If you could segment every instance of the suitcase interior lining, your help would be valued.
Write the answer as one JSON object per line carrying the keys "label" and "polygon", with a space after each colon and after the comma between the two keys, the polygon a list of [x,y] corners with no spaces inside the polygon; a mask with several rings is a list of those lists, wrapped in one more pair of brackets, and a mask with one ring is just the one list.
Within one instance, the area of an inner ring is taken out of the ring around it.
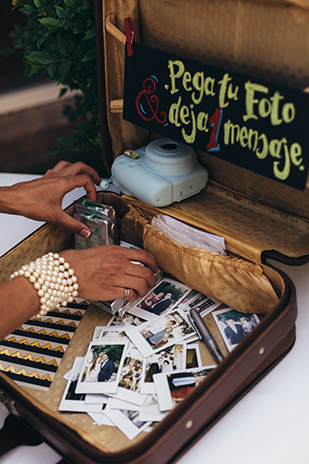
{"label": "suitcase interior lining", "polygon": [[[104,452],[111,453],[121,452],[141,442],[149,434],[143,433],[130,442],[118,429],[111,427],[94,425],[93,421],[87,414],[59,412],[58,408],[66,385],[63,375],[70,369],[76,356],[84,356],[93,333],[94,327],[98,325],[106,325],[111,316],[91,304],[78,327],[66,351],[54,378],[51,386],[48,391],[44,391],[16,385],[16,388],[26,392],[26,394],[36,406],[40,409],[49,411],[66,424],[71,426],[87,442],[93,443]],[[23,263],[28,262],[48,251],[59,251],[73,244],[73,236],[62,228],[50,225],[45,225],[18,246],[6,254],[0,262],[1,266],[1,281],[5,282],[12,271],[20,267]],[[140,229],[140,225],[135,216],[137,209],[133,209],[134,214],[132,215],[132,206],[121,198],[112,194],[100,194],[101,201],[108,202],[112,199],[122,223],[124,230],[124,239],[132,238],[132,232],[136,234],[136,244],[144,234]],[[279,297],[285,293],[285,283],[281,276],[273,269],[262,266],[265,273]],[[226,356],[227,350],[219,331],[211,315],[207,315],[207,320],[220,349]],[[204,345],[200,345],[203,365],[213,364],[213,360]],[[148,221],[151,214],[147,211],[137,215],[148,225]],[[73,206],[66,210],[73,215]],[[261,266],[248,262],[249,266]]]}

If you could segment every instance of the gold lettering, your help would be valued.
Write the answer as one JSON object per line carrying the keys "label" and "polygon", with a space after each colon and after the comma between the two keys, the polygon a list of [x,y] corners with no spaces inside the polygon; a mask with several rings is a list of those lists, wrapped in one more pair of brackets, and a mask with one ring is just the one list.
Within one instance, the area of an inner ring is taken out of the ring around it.
{"label": "gold lettering", "polygon": [[[227,145],[231,143],[233,146],[234,142],[239,140],[240,127],[236,124],[234,125],[229,119],[224,125],[224,141],[225,145]],[[236,132],[236,136],[235,134]]]}
{"label": "gold lettering", "polygon": [[240,143],[242,147],[246,147],[248,144],[248,131],[246,127],[244,125],[240,130],[240,135],[239,137]]}
{"label": "gold lettering", "polygon": [[303,162],[303,158],[299,158],[302,154],[302,148],[300,144],[298,143],[293,143],[290,148],[290,155],[292,163],[296,166],[298,166]]}
{"label": "gold lettering", "polygon": [[[279,168],[280,161],[274,161],[273,172],[275,176],[275,177],[281,180],[286,180],[290,173],[291,168],[291,164],[290,160],[288,147],[286,143],[287,142],[286,138],[283,138],[281,142],[283,142],[284,152],[284,164],[283,169],[281,172]],[[274,150],[276,153],[276,157],[280,157],[281,159],[281,156],[277,156],[279,147],[280,147],[280,152],[281,150],[282,144],[277,140],[273,140],[270,144],[270,154],[272,154],[271,151],[273,147],[271,147],[273,141],[274,142]],[[276,143],[279,142],[278,144]]]}
{"label": "gold lettering", "polygon": [[172,104],[169,110],[169,121],[177,127],[180,127],[181,125],[178,120],[179,114],[179,110],[181,103],[182,99],[183,98],[179,97],[178,102]]}
{"label": "gold lettering", "polygon": [[[183,62],[179,60],[174,60],[176,61],[169,60],[168,63],[168,67],[170,71],[169,78],[170,76],[171,82],[171,88],[170,92],[172,95],[177,92],[180,90],[176,87],[176,79],[180,78],[183,74],[185,69]],[[174,68],[175,66],[178,67],[177,73]]]}
{"label": "gold lettering", "polygon": [[279,118],[279,101],[283,99],[284,98],[279,92],[275,92],[274,95],[269,99],[273,102],[272,105],[272,109],[270,118],[272,125],[279,125],[282,123],[282,119]]}
{"label": "gold lettering", "polygon": [[[258,142],[258,135],[259,137],[258,131],[254,130],[250,128],[249,130],[248,139],[248,146],[250,150],[256,151],[257,146]],[[254,136],[254,143],[252,143],[252,140]]]}
{"label": "gold lettering", "polygon": [[265,93],[267,94],[269,90],[268,88],[259,84],[255,84],[250,81],[249,81],[245,83],[246,96],[245,99],[246,113],[243,117],[243,120],[246,121],[249,119],[258,119],[258,117],[254,112],[254,104],[258,103],[259,101],[260,100],[254,98],[255,96],[255,92],[260,92]]}
{"label": "gold lettering", "polygon": [[200,131],[208,132],[209,130],[209,128],[207,126],[208,119],[209,115],[203,112],[201,112],[198,114],[197,121],[197,129]]}
{"label": "gold lettering", "polygon": [[186,91],[191,91],[192,89],[192,87],[187,85],[191,83],[191,76],[190,72],[186,71],[183,76],[183,86]]}
{"label": "gold lettering", "polygon": [[208,95],[215,96],[214,85],[215,87],[215,79],[210,77],[207,77],[205,80],[205,93],[206,97]]}
{"label": "gold lettering", "polygon": [[185,105],[183,105],[180,110],[180,119],[183,124],[188,125],[190,122],[191,121],[186,119],[189,117],[189,108]]}
{"label": "gold lettering", "polygon": [[198,104],[202,101],[204,89],[204,73],[202,72],[197,72],[193,77],[193,82],[192,80],[193,86],[198,92],[199,90],[199,95],[196,99],[195,95],[195,92],[192,93],[192,99],[193,103],[197,105]]}
{"label": "gold lettering", "polygon": [[282,117],[285,123],[289,123],[293,121],[295,119],[296,113],[295,107],[293,103],[286,103],[283,107],[282,113]]}
{"label": "gold lettering", "polygon": [[268,153],[268,142],[267,138],[265,134],[261,134],[258,139],[262,141],[263,145],[263,149],[261,150],[260,151],[258,147],[255,152],[257,157],[260,159],[264,159],[267,157]]}
{"label": "gold lettering", "polygon": [[220,84],[219,97],[219,104],[220,108],[224,108],[228,106],[230,104],[225,102],[225,98],[227,89],[228,82],[232,79],[227,72],[225,75],[224,73],[223,79],[218,82]]}
{"label": "gold lettering", "polygon": [[191,111],[192,125],[192,129],[191,134],[187,135],[184,128],[182,130],[182,135],[186,143],[194,143],[196,136],[196,121],[194,111],[193,112],[194,105],[190,105]]}

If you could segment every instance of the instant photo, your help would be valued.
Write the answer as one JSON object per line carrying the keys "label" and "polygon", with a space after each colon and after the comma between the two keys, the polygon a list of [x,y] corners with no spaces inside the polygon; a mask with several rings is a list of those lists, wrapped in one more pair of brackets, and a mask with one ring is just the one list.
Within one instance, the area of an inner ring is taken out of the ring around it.
{"label": "instant photo", "polygon": [[110,326],[114,327],[114,326],[118,327],[129,326],[137,326],[141,324],[146,321],[146,320],[133,315],[128,313],[126,313],[122,316],[117,315],[113,317],[112,317],[108,324]]}
{"label": "instant photo", "polygon": [[164,277],[154,288],[131,309],[129,310],[130,314],[134,314],[139,317],[143,317],[144,311],[158,316],[165,313],[175,307],[179,301],[185,297],[191,290],[190,288],[178,281]]}
{"label": "instant photo", "polygon": [[165,415],[166,417],[167,412],[161,412],[159,408],[158,400],[157,395],[147,395],[147,399],[143,405],[140,409],[140,420],[143,421],[159,422],[164,419]]}
{"label": "instant photo", "polygon": [[104,338],[105,340],[109,339],[118,340],[116,339],[121,339],[124,337],[126,337],[126,333],[124,329],[120,327],[112,327],[108,325],[109,326],[99,326],[95,327],[94,333],[93,336],[93,341],[97,341]]}
{"label": "instant photo", "polygon": [[187,370],[170,374],[156,374],[154,377],[154,381],[156,389],[160,411],[167,411],[172,409],[176,404],[180,402],[194,389],[211,373],[216,366],[210,366],[192,370]]}
{"label": "instant photo", "polygon": [[141,394],[141,381],[142,377],[143,363],[144,359],[138,350],[134,345],[130,344],[123,365],[120,378],[119,387],[117,391],[113,396],[121,400],[131,403],[139,405],[143,404],[145,400],[145,396]]}
{"label": "instant photo", "polygon": [[171,346],[149,357],[144,359],[143,366],[143,373],[141,385],[141,393],[146,394],[156,394],[155,386],[153,380],[154,374],[161,373],[166,373],[171,372],[177,370],[181,370],[185,368],[186,360],[186,348],[184,343],[180,343]]}
{"label": "instant photo", "polygon": [[98,341],[94,341],[90,343],[83,367],[78,380],[76,391],[78,393],[115,393],[117,390],[123,362],[125,358],[128,341],[125,337],[125,339],[115,340],[103,342]]}
{"label": "instant photo", "polygon": [[133,439],[143,431],[150,425],[150,422],[141,421],[139,417],[139,411],[128,409],[119,410],[113,409],[106,409],[105,415],[114,423],[115,427],[116,426],[131,440]]}
{"label": "instant photo", "polygon": [[127,331],[128,336],[144,357],[147,357],[181,341],[195,333],[194,331],[187,321],[184,314],[181,310],[172,310],[169,312],[156,318],[155,320],[149,321],[137,327]]}
{"label": "instant photo", "polygon": [[215,298],[211,298],[201,293],[193,290],[185,297],[181,301],[176,307],[187,313],[193,308],[203,317],[214,310],[223,303]]}
{"label": "instant photo", "polygon": [[83,412],[100,412],[102,406],[99,404],[87,404],[85,401],[86,394],[76,394],[76,388],[77,384],[84,362],[84,357],[76,357],[68,379],[67,385],[64,392],[59,408],[60,411]]}
{"label": "instant photo", "polygon": [[247,334],[249,334],[260,321],[256,314],[245,314],[229,308],[224,309],[215,311],[212,314],[221,334],[229,352],[230,352],[244,339]]}

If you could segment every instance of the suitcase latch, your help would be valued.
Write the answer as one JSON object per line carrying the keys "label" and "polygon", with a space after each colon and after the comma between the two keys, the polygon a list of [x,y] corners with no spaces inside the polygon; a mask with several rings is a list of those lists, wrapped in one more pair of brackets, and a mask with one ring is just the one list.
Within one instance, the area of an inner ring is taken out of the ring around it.
{"label": "suitcase latch", "polygon": [[1,403],[5,406],[9,413],[14,415],[15,416],[19,417],[19,414],[15,406],[15,402],[13,400],[9,400],[6,395],[3,391],[0,391],[0,403]]}

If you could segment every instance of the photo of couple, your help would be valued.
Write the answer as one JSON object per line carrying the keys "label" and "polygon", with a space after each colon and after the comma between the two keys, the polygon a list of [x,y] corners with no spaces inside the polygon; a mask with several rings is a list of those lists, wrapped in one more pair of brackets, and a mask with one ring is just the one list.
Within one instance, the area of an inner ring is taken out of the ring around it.
{"label": "photo of couple", "polygon": [[113,393],[113,391],[117,389],[119,377],[128,343],[122,339],[115,341],[100,343],[100,340],[91,342],[84,363],[78,383],[76,391],[78,393],[101,393],[108,392]]}
{"label": "photo of couple", "polygon": [[165,278],[158,284],[152,292],[147,295],[147,297],[138,304],[138,307],[144,310],[146,310],[154,314],[158,315],[162,314],[173,307],[180,299],[190,291],[190,289],[179,282],[169,279]]}
{"label": "photo of couple", "polygon": [[228,308],[226,309],[220,310],[213,312],[213,316],[229,351],[231,351],[242,341],[245,336],[249,334],[258,323],[260,318],[255,314],[245,314]]}
{"label": "photo of couple", "polygon": [[108,381],[111,377],[113,373],[114,369],[114,364],[113,360],[109,359],[108,353],[104,353],[98,356],[97,357],[89,368],[86,375],[85,382],[103,382]]}

